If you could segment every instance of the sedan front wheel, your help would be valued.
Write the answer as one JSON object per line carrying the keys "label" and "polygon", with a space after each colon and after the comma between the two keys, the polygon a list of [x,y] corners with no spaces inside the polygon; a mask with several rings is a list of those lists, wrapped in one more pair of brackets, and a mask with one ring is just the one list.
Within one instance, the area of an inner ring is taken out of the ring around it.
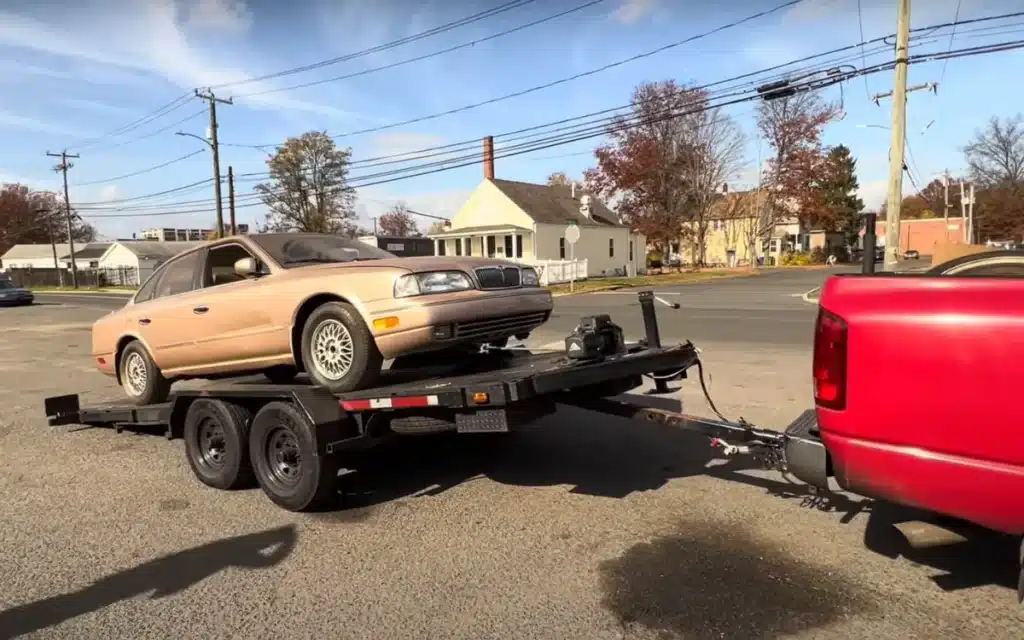
{"label": "sedan front wheel", "polygon": [[325,387],[334,394],[367,388],[375,381],[381,370],[383,359],[370,332],[353,306],[341,302],[329,302],[315,309],[305,323],[301,339],[301,351],[304,367],[314,384]]}

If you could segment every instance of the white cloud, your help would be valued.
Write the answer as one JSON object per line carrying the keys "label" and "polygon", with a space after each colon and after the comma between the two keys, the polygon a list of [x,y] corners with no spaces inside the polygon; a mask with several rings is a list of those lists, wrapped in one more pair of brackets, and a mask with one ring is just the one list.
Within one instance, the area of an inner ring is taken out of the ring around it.
{"label": "white cloud", "polygon": [[94,134],[58,124],[41,120],[36,118],[14,114],[4,111],[0,111],[0,127],[5,127],[15,129],[26,130],[63,136],[83,138],[91,136]]}
{"label": "white cloud", "polygon": [[194,0],[187,12],[187,25],[222,31],[226,31],[238,33],[247,31],[252,23],[252,14],[244,0]]}
{"label": "white cloud", "polygon": [[634,24],[651,13],[657,8],[658,0],[623,0],[619,7],[613,12],[613,17],[619,24]]}
{"label": "white cloud", "polygon": [[108,202],[118,199],[121,194],[121,191],[117,185],[106,185],[101,189],[99,198],[101,201]]}
{"label": "white cloud", "polygon": [[65,98],[58,100],[63,104],[80,109],[96,112],[113,114],[123,116],[136,116],[140,113],[135,109],[107,103],[90,100],[74,98]]}
{"label": "white cloud", "polygon": [[[193,45],[188,36],[188,18],[184,19],[173,0],[152,0],[132,5],[112,0],[99,0],[88,10],[68,10],[61,15],[66,22],[62,25],[49,24],[30,17],[0,11],[0,44],[98,64],[144,72],[164,79],[184,89],[238,82],[254,76],[240,68],[234,68],[228,63],[221,64]],[[238,101],[254,108],[293,110],[341,119],[352,119],[358,115],[336,107],[299,100],[283,94],[241,97]],[[256,94],[274,87],[266,82],[253,82],[221,93]],[[217,61],[229,58],[225,51],[218,51]]]}
{"label": "white cloud", "polygon": [[[361,224],[372,230],[372,217],[378,217],[400,202],[404,202],[410,209],[426,214],[449,219],[459,211],[471,193],[471,190],[458,189],[397,195],[376,187],[357,188],[357,205]],[[435,221],[430,218],[414,216],[420,230],[425,231]]]}
{"label": "white cloud", "polygon": [[370,143],[370,157],[394,156],[410,154],[417,151],[441,146],[445,144],[445,138],[441,136],[432,134],[408,132],[397,132],[375,136]]}

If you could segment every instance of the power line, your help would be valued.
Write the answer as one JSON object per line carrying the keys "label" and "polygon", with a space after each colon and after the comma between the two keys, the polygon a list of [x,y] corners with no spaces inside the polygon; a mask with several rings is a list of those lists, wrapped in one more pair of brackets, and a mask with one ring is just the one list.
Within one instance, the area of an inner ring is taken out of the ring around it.
{"label": "power line", "polygon": [[142,136],[118,143],[110,146],[110,149],[115,149],[147,139],[154,137],[193,119],[205,114],[208,110],[204,107],[203,109],[192,113],[188,116]]}
{"label": "power line", "polygon": [[[460,151],[460,148],[478,144],[478,137],[467,141],[373,159],[358,160],[351,163],[353,165],[364,163],[371,167],[370,161],[394,158],[402,159],[389,162],[377,162],[377,164],[389,164],[429,158],[433,156],[446,155]],[[743,79],[747,79],[783,68],[859,48],[862,43],[858,43],[813,55],[750,73],[698,87],[683,89],[690,91],[710,88]],[[564,123],[582,120],[597,115],[612,113],[630,108],[630,104],[549,123],[525,128],[499,135],[495,138],[510,136],[518,133],[550,128]],[[206,184],[211,181],[203,181],[161,192],[115,201],[84,203],[90,205],[99,205],[108,211],[110,206],[117,203],[144,200],[192,188],[198,185]],[[981,22],[1023,15],[1024,11],[1020,13],[976,19],[969,22]],[[952,24],[940,24],[913,30],[918,32],[925,31],[930,33]],[[447,153],[431,153],[418,157],[408,157],[414,154],[447,149]],[[267,172],[243,174],[239,177],[266,176]],[[883,43],[887,37],[876,38],[871,43]],[[418,169],[413,167],[399,170],[391,173],[398,173]],[[187,204],[209,202],[205,200],[187,201]],[[574,124],[575,127],[588,126],[593,123]],[[833,59],[824,64],[832,65],[837,61]],[[160,205],[136,205],[136,208]],[[457,159],[450,158],[442,162],[450,162]],[[921,39],[934,40],[934,36]],[[884,45],[880,50],[888,48]],[[440,163],[429,163],[435,165]]]}
{"label": "power line", "polygon": [[386,43],[351,53],[310,64],[235,82],[223,83],[209,87],[213,89],[219,89],[269,80],[292,75],[333,65],[391,49],[413,42],[431,37],[443,33],[531,4],[537,0],[515,0],[467,17],[419,33]]}
{"label": "power line", "polygon": [[[738,26],[780,11],[800,3],[805,0],[790,0],[773,8],[756,13],[716,28],[658,48],[639,54],[593,69],[519,91],[507,94],[476,103],[441,112],[394,123],[336,135],[330,137],[337,139],[381,131],[451,115],[551,88],[606,71],[635,61],[653,56],[657,54]],[[256,148],[276,146],[274,143],[249,145]]]}
{"label": "power line", "polygon": [[[948,49],[951,50],[953,45],[953,41],[956,31],[956,22],[958,21],[961,8],[962,0],[958,0],[954,16],[954,25],[950,37]],[[940,74],[940,84],[943,80],[948,65],[948,59],[943,62],[942,70]]]}
{"label": "power line", "polygon": [[114,137],[122,135],[168,114],[182,107],[192,99],[192,93],[185,93],[167,104],[157,109],[153,112],[112,131],[93,138],[86,139],[80,144],[73,147],[79,150],[90,147],[107,138]]}
{"label": "power line", "polygon": [[[864,50],[865,38],[864,34],[862,10],[862,0],[857,0],[858,22],[860,39],[861,41],[861,57],[862,67],[866,66],[866,62]],[[871,99],[871,94],[868,83],[867,76],[863,76],[866,94],[870,102]]]}
{"label": "power line", "polygon": [[[603,2],[606,0],[591,0],[585,3],[564,11],[512,28],[484,37],[427,54],[417,56],[393,63],[340,76],[312,81],[290,86],[273,88],[251,93],[238,95],[239,98],[253,97],[314,86],[362,76],[418,62],[471,47],[537,26],[580,11]],[[804,0],[794,0],[799,3]]]}
{"label": "power line", "polygon": [[[653,118],[643,118],[635,122],[625,122],[615,127],[605,127],[570,138],[559,137],[555,140],[528,142],[519,148],[495,154],[496,159],[526,154],[575,142],[682,116],[750,101],[763,99],[761,95],[755,94],[685,112],[672,112]],[[1024,49],[1024,39],[1007,42],[935,53],[911,55],[907,60],[907,64],[913,64],[1015,50]],[[869,68],[838,73],[821,80],[809,80],[801,84],[789,86],[799,92],[814,91],[836,85],[861,75],[888,71],[896,65],[896,61],[888,61]],[[434,168],[418,167],[413,169],[425,169],[418,173],[397,177],[384,177],[372,181],[346,185],[343,189],[348,190],[368,187],[442,172],[479,164],[478,153],[471,158],[458,164]],[[97,214],[89,217],[132,218],[136,217],[209,213],[211,209],[193,209],[141,214]],[[238,206],[238,208],[259,206],[263,203],[259,200]],[[377,176],[361,176],[354,181]],[[257,197],[262,194],[248,194]]]}
{"label": "power line", "polygon": [[74,186],[87,186],[117,181],[136,176],[141,175],[160,169],[193,157],[206,151],[202,149],[163,163],[140,170],[134,172],[111,177],[100,180],[79,183]]}

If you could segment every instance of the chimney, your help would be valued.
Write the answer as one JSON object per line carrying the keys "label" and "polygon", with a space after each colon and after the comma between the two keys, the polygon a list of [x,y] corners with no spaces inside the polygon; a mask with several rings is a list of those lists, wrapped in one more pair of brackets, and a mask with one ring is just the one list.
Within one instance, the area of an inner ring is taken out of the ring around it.
{"label": "chimney", "polygon": [[571,195],[572,199],[575,199],[576,195],[575,196],[576,190],[576,185],[575,181],[571,181]]}
{"label": "chimney", "polygon": [[494,169],[494,159],[493,136],[487,136],[483,139],[484,149],[484,177],[489,180],[493,180],[495,176]]}

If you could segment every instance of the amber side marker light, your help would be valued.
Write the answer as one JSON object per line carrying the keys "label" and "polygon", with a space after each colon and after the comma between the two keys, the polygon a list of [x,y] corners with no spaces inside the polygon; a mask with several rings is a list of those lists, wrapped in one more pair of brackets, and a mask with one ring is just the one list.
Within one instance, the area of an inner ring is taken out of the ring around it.
{"label": "amber side marker light", "polygon": [[489,394],[480,392],[472,394],[472,401],[476,404],[485,404],[489,402]]}
{"label": "amber side marker light", "polygon": [[399,318],[392,316],[390,317],[378,318],[373,320],[373,328],[379,330],[390,329],[399,326]]}

